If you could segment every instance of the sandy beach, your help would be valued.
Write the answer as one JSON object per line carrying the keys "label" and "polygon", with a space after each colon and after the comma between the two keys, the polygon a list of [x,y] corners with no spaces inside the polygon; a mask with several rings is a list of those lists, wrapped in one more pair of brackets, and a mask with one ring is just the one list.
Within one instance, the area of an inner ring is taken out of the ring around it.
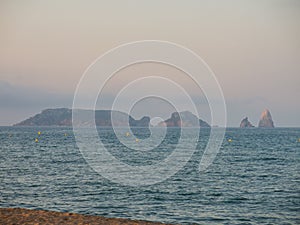
{"label": "sandy beach", "polygon": [[133,220],[126,219],[112,218],[108,218],[100,216],[86,215],[64,212],[59,212],[40,210],[32,210],[20,208],[0,208],[0,224],[4,225],[8,224],[12,225],[13,224],[17,225],[18,224],[36,224],[34,225],[41,224],[75,224],[82,225],[84,224],[111,225],[161,225],[164,223]]}

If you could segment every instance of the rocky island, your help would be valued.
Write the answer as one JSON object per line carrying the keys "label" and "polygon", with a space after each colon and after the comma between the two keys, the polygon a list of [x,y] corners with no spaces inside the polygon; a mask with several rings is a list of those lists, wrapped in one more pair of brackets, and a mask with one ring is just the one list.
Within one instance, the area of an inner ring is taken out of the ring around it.
{"label": "rocky island", "polygon": [[258,127],[265,128],[274,128],[274,122],[273,122],[271,114],[269,110],[267,109],[266,109],[262,112],[259,122]]}
{"label": "rocky island", "polygon": [[[94,113],[95,117],[95,122],[97,126],[111,127],[112,125],[119,127],[127,126],[129,121],[130,127],[149,127],[150,121],[150,117],[145,116],[138,120],[135,119],[131,116],[126,113],[118,111],[108,110],[90,110],[76,109],[74,113],[78,113],[79,115],[76,120],[76,125],[83,126],[90,126],[94,124],[89,120],[90,116],[85,116]],[[64,108],[56,108],[54,109],[45,109],[40,113],[21,122],[14,125],[15,126],[72,126],[72,109]],[[159,124],[158,126],[178,127],[200,127],[211,127],[208,123],[200,119],[189,111],[185,111],[180,113],[176,112],[172,113],[171,118],[168,119]],[[113,124],[112,123],[112,117],[113,119]]]}
{"label": "rocky island", "polygon": [[254,127],[248,119],[248,117],[246,117],[241,121],[240,126],[240,128],[249,128]]}
{"label": "rocky island", "polygon": [[[104,126],[111,127],[112,123],[111,119],[113,115],[114,121],[114,126],[126,126],[129,119],[129,125],[133,127],[148,127],[150,122],[150,117],[145,116],[139,120],[135,120],[134,118],[127,114],[122,112],[109,110],[94,110],[96,111],[79,109],[80,110],[75,110],[75,113],[79,113],[79,119],[76,120],[77,125],[87,126],[91,126],[92,122],[86,119],[85,115],[90,115],[90,113],[95,113],[95,122],[97,126]],[[72,126],[72,109],[64,108],[57,108],[53,109],[48,109],[44,110],[40,113],[21,122],[14,125],[15,126]]]}
{"label": "rocky island", "polygon": [[172,113],[171,118],[168,119],[159,123],[158,126],[175,127],[210,127],[210,125],[206,122],[200,119],[195,115],[192,113],[188,111],[184,111],[179,113],[177,112]]}

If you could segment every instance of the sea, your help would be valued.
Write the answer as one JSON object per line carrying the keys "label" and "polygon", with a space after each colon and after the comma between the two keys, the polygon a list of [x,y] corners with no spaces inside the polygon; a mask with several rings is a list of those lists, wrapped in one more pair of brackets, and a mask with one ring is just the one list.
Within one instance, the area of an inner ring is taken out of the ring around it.
{"label": "sea", "polygon": [[[300,224],[300,128],[276,128],[272,129],[252,128],[247,129],[233,128],[227,128],[223,142],[216,156],[210,166],[204,171],[199,171],[199,165],[209,138],[210,129],[200,129],[199,138],[197,145],[190,158],[182,167],[178,167],[172,176],[153,184],[131,186],[111,180],[95,170],[85,159],[75,140],[72,128],[68,127],[0,127],[0,207],[18,207],[32,209],[39,209],[123,218],[179,224]],[[98,128],[99,138],[116,159],[134,166],[149,165],[157,163],[172,154],[178,142],[180,128],[168,129],[163,143],[152,150],[141,151],[129,148],[119,141],[112,128]],[[136,145],[140,144],[144,149],[143,140],[149,136],[149,130],[141,127],[138,131],[139,138],[135,139]],[[181,146],[181,151],[188,151],[191,145]],[[188,132],[198,132],[192,129]]]}

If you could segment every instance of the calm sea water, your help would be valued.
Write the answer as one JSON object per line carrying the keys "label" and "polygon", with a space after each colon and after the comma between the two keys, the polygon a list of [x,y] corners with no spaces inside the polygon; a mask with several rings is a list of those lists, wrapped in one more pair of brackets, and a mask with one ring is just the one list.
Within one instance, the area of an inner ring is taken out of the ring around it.
{"label": "calm sea water", "polygon": [[[0,207],[19,207],[60,211],[68,211],[87,214],[165,222],[187,224],[300,224],[300,141],[300,128],[252,129],[227,129],[225,139],[219,153],[214,162],[205,173],[198,173],[198,166],[209,135],[209,129],[202,129],[197,150],[185,167],[174,176],[161,183],[149,186],[137,187],[122,186],[111,182],[95,172],[85,161],[76,145],[71,128],[59,128],[41,127],[37,128],[21,127],[0,127]],[[115,139],[111,129],[106,128],[99,131],[104,143],[113,147],[112,154],[129,163],[138,165],[146,162],[150,164],[165,157],[174,149],[178,135],[178,130],[171,128],[162,148],[156,149],[153,154],[133,154]],[[35,143],[35,137],[39,138],[39,142]],[[233,142],[227,142],[230,137]],[[39,130],[42,134],[38,137]],[[139,135],[143,132],[141,128]]]}

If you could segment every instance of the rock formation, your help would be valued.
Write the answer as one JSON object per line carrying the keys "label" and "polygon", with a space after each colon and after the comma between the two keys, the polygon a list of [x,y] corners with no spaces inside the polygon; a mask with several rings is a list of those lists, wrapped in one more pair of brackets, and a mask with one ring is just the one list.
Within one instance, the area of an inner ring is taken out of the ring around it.
{"label": "rock formation", "polygon": [[184,111],[179,113],[177,112],[172,113],[171,118],[168,119],[158,124],[158,126],[177,127],[210,127],[210,125],[206,122],[198,118],[192,113],[188,111]]}
{"label": "rock formation", "polygon": [[254,127],[250,122],[248,119],[248,117],[246,117],[241,121],[240,126],[240,128],[245,128]]}
{"label": "rock formation", "polygon": [[270,113],[268,109],[266,109],[262,112],[259,122],[258,127],[270,128],[274,128],[274,124]]}
{"label": "rock formation", "polygon": [[[95,122],[97,126],[108,126],[108,127],[112,126],[112,118],[113,120],[113,126],[127,126],[129,121],[130,127],[149,127],[150,118],[146,116],[139,120],[136,120],[129,115],[125,113],[117,111],[107,110],[94,110],[96,111],[88,110],[83,110],[75,110],[75,114],[78,113],[76,118],[76,125],[89,126],[94,125],[90,120],[90,115],[95,116]],[[54,109],[47,109],[42,111],[42,112],[19,123],[15,124],[15,126],[72,126],[72,110],[65,108],[58,108]]]}

